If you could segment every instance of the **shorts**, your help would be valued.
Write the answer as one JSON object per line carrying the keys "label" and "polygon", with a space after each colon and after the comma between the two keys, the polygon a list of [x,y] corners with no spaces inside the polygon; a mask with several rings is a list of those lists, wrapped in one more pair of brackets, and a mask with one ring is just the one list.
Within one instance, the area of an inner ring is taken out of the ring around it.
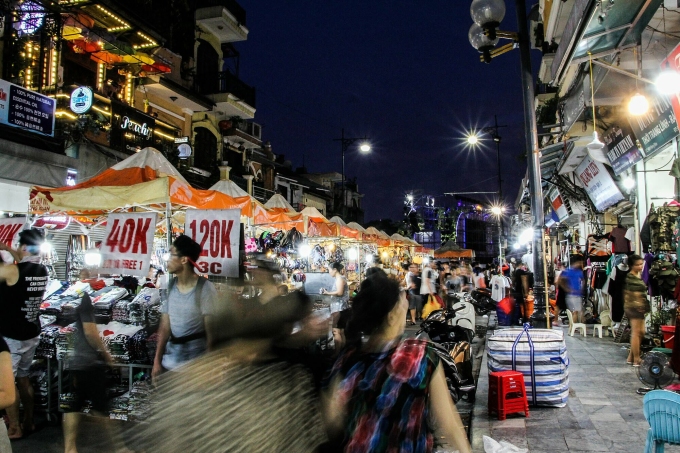
{"label": "shorts", "polygon": [[172,370],[184,364],[185,363],[198,357],[207,351],[207,338],[199,338],[185,343],[179,344],[168,341],[165,352],[162,359],[162,366],[167,370]]}
{"label": "shorts", "polygon": [[409,309],[422,310],[423,306],[423,297],[420,295],[414,294],[410,294],[409,292],[408,299],[409,305]]}
{"label": "shorts", "polygon": [[14,376],[18,378],[29,376],[30,369],[39,341],[39,337],[37,337],[27,340],[22,341],[4,337],[4,339],[8,346],[10,351]]}
{"label": "shorts", "polygon": [[107,413],[108,409],[108,404],[106,386],[106,376],[103,367],[91,367],[84,370],[70,370],[72,390],[73,389],[74,400],[69,403],[68,407],[62,407],[63,412],[81,412],[86,405],[85,401],[91,401],[91,409],[100,413]]}
{"label": "shorts", "polygon": [[574,312],[578,311],[578,312],[582,311],[582,297],[579,295],[571,295],[567,294],[566,297],[566,303],[567,307],[570,311]]}

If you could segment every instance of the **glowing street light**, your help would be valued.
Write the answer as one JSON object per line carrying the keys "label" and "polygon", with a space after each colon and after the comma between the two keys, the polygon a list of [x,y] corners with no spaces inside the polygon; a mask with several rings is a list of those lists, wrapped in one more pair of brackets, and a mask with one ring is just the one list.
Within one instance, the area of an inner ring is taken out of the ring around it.
{"label": "glowing street light", "polygon": [[479,140],[478,136],[475,134],[470,134],[467,138],[467,143],[474,146],[474,145],[478,144]]}
{"label": "glowing street light", "polygon": [[364,153],[367,153],[371,151],[371,147],[368,143],[364,143],[360,145],[360,151]]}
{"label": "glowing street light", "polygon": [[499,206],[493,206],[491,209],[491,213],[497,216],[500,216],[503,212],[503,208]]}

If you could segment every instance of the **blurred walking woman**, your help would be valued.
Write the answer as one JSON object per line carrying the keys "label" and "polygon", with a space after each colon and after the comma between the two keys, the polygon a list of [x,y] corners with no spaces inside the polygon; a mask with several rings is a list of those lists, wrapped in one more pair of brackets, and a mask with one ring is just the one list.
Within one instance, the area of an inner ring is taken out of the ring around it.
{"label": "blurred walking woman", "polygon": [[408,304],[405,294],[396,282],[381,276],[375,276],[362,282],[360,291],[354,301],[352,314],[347,327],[348,346],[337,360],[332,370],[324,410],[331,442],[345,452],[381,452],[404,451],[416,453],[431,452],[434,446],[435,436],[462,453],[471,452],[461,420],[449,395],[443,371],[436,354],[426,341],[411,339],[401,341]]}
{"label": "blurred walking woman", "polygon": [[[15,401],[16,396],[15,389],[14,377],[10,352],[8,346],[0,334],[0,409],[6,408],[12,405]],[[5,424],[3,421],[0,425],[0,453],[11,453],[12,451]]]}
{"label": "blurred walking woman", "polygon": [[641,277],[644,261],[642,257],[638,255],[631,255],[628,259],[630,270],[626,278],[624,292],[624,311],[631,324],[631,348],[626,362],[635,366],[639,366],[640,362],[640,346],[641,340],[645,333],[645,316],[650,310],[650,306],[647,296],[647,287]]}

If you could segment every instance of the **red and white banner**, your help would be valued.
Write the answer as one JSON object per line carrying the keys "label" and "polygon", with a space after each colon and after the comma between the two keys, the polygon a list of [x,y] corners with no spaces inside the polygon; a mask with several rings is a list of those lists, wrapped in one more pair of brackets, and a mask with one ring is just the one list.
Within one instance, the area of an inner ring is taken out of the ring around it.
{"label": "red and white banner", "polygon": [[151,256],[157,217],[157,213],[115,213],[109,215],[106,227],[106,237],[100,247],[101,259],[101,273],[147,276],[151,262]]}
{"label": "red and white banner", "polygon": [[17,237],[18,232],[21,231],[25,223],[26,219],[25,217],[16,217],[12,218],[6,218],[0,219],[0,242],[4,243],[10,247],[13,247],[14,242]]}
{"label": "red and white banner", "polygon": [[240,209],[218,210],[197,210],[191,209],[186,211],[185,234],[190,237],[201,246],[202,252],[197,264],[197,271],[204,274],[237,278],[239,274],[239,251]]}

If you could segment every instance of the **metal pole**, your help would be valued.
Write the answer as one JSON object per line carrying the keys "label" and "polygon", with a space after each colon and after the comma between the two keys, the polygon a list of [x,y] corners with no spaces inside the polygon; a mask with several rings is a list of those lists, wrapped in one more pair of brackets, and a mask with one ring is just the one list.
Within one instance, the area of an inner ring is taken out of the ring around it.
{"label": "metal pole", "polygon": [[500,148],[500,137],[498,134],[498,130],[499,126],[497,120],[497,115],[494,115],[496,133],[494,139],[496,141],[497,153],[498,182],[498,189],[499,203],[503,204],[502,187],[501,171]]}
{"label": "metal pole", "polygon": [[535,306],[545,305],[547,314],[549,310],[549,305],[545,293],[545,280],[543,246],[543,223],[544,219],[542,186],[540,170],[540,159],[534,103],[534,87],[531,69],[530,51],[525,0],[516,0],[516,10],[518,26],[518,41],[520,53],[521,75],[523,98],[526,146],[531,148],[527,154],[531,200],[532,225],[534,232],[532,240],[532,245],[534,268],[534,296]]}
{"label": "metal pole", "polygon": [[[345,192],[345,152],[347,145],[344,136],[344,128],[342,129],[341,138],[342,162],[342,194],[341,209],[344,209],[346,197]],[[345,211],[340,211],[343,212]]]}

